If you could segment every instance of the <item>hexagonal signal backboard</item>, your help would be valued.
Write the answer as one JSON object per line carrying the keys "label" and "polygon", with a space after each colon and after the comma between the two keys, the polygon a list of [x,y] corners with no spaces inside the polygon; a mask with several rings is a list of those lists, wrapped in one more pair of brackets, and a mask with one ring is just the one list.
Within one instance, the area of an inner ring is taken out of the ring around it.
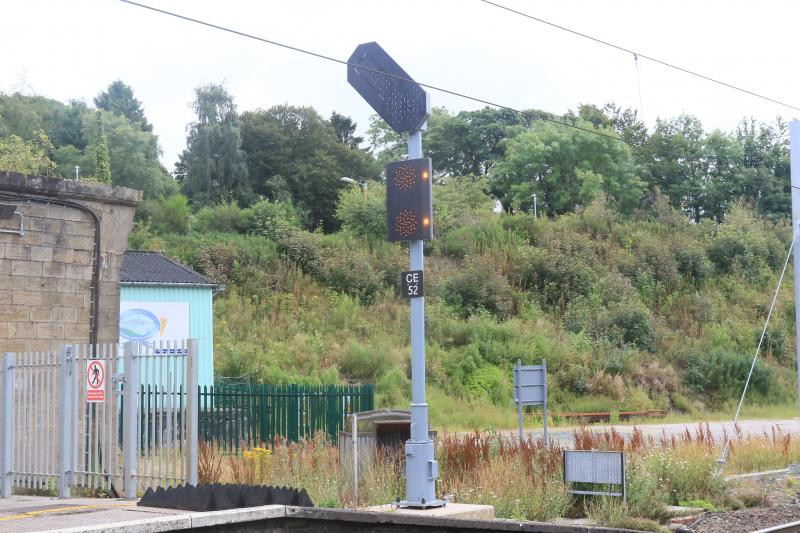
{"label": "hexagonal signal backboard", "polygon": [[422,127],[430,114],[430,104],[427,92],[411,79],[409,75],[375,42],[360,44],[348,60],[347,80],[395,132],[416,132]]}

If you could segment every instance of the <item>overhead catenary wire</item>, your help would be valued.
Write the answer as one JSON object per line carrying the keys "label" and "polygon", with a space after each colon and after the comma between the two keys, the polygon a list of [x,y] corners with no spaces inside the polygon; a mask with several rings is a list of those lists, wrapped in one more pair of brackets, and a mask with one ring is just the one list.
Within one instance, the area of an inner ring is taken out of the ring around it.
{"label": "overhead catenary wire", "polygon": [[634,50],[566,27],[555,23],[489,0],[478,0],[486,4],[497,8],[578,36],[594,42],[650,61],[675,70],[739,92],[792,109],[800,111],[799,107],[736,85],[697,72]]}
{"label": "overhead catenary wire", "polygon": [[[733,419],[734,429],[740,414],[744,401],[754,370],[766,333],[780,290],[798,235],[798,230],[800,230],[800,224],[799,222],[793,233],[792,238],[782,270],[772,300],[752,361],[735,414]],[[730,447],[730,436],[726,434],[724,448],[718,462],[721,466],[726,463]]]}
{"label": "overhead catenary wire", "polygon": [[[593,129],[556,119],[542,111],[525,110],[428,83],[421,82],[361,65],[356,65],[329,55],[259,36],[210,22],[177,13],[131,0],[118,0],[123,3],[228,33],[310,56],[318,59],[343,65],[357,67],[362,70],[370,72],[408,83],[414,83],[420,86],[439,92],[489,106],[510,111],[529,118],[541,120],[626,144],[635,150],[668,157],[678,157],[678,154],[666,153],[650,147],[635,145],[618,136],[607,133],[597,129]],[[761,179],[785,186],[790,185],[775,178],[762,177]],[[647,57],[640,54],[639,57]]]}

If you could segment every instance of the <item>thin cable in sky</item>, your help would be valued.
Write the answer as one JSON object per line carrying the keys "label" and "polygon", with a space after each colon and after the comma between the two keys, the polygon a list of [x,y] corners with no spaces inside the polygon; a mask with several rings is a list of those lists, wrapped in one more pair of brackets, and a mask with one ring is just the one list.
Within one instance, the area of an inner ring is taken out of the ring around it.
{"label": "thin cable in sky", "polygon": [[634,54],[639,57],[692,76],[694,76],[719,85],[795,110],[800,111],[800,107],[795,106],[790,104],[720,80],[679,66],[635,51],[627,48],[586,34],[531,15],[497,3],[490,0],[479,0],[486,4],[552,27],[595,42],[630,54]]}
{"label": "thin cable in sky", "polygon": [[508,110],[526,116],[557,124],[624,143],[625,141],[616,136],[599,131],[572,124],[549,117],[545,113],[519,109],[437,86],[412,80],[361,65],[354,65],[344,60],[338,59],[331,56],[275,41],[211,23],[129,0],[119,0],[124,3],[205,26],[297,52],[335,63],[355,67],[391,78],[410,83],[415,83],[420,86],[443,93],[491,106]]}

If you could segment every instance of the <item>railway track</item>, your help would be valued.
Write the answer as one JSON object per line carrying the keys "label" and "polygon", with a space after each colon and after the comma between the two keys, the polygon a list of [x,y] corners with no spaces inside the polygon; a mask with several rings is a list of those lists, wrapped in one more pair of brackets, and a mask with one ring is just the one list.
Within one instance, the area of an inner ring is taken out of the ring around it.
{"label": "railway track", "polygon": [[794,521],[787,523],[783,524],[762,529],[756,530],[752,533],[800,533],[800,521]]}

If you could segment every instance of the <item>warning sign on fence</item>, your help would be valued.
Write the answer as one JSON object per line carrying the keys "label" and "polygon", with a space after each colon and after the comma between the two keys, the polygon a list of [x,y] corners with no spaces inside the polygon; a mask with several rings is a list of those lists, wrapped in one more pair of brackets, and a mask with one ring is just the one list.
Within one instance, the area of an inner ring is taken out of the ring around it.
{"label": "warning sign on fence", "polygon": [[98,360],[92,360],[88,362],[86,374],[87,378],[87,402],[92,403],[100,403],[104,402],[105,396],[105,389],[104,385],[105,379],[105,371],[103,362]]}

